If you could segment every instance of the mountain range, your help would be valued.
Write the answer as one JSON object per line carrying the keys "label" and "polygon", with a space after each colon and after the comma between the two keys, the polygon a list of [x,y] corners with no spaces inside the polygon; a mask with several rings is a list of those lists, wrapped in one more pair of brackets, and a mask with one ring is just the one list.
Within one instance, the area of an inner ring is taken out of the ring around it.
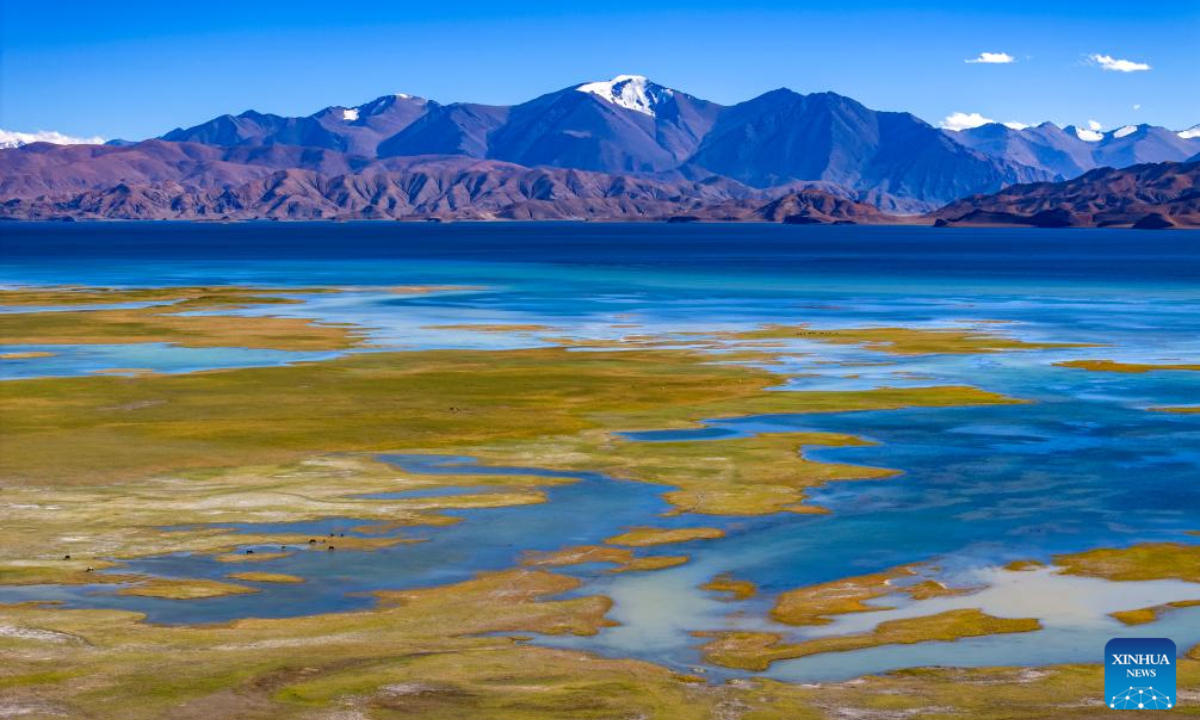
{"label": "mountain range", "polygon": [[1184,163],[1163,162],[1141,164],[1121,169],[1107,167],[1095,169],[1069,181],[1011,186],[997,193],[966,198],[950,204],[932,214],[938,226],[959,225],[983,226],[992,225],[1023,225],[1035,227],[1131,227],[1142,229],[1163,229],[1171,227],[1200,227],[1200,160]]}
{"label": "mountain range", "polygon": [[1188,160],[1198,153],[1197,143],[1200,139],[1200,126],[1179,132],[1149,125],[1128,125],[1105,133],[1073,126],[1061,128],[1047,122],[1033,127],[1014,129],[999,123],[992,123],[951,134],[959,143],[992,157],[1002,158],[1051,173],[1059,179],[1071,179],[1091,170],[1102,167],[1122,168],[1137,164]]}
{"label": "mountain range", "polygon": [[[100,217],[144,206],[155,217],[328,217],[580,217],[685,215],[723,202],[744,207],[823,192],[834,199],[894,214],[923,214],[964,197],[997,192],[1009,186],[1071,179],[1099,167],[1185,160],[1200,154],[1200,130],[1177,132],[1144,124],[1106,132],[1047,124],[1017,130],[996,123],[956,132],[939,129],[908,113],[875,111],[836,93],[801,94],[782,88],[727,107],[627,74],[612,80],[574,85],[513,106],[439,102],[405,95],[387,95],[358,106],[331,106],[304,117],[289,117],[252,111],[223,116],[143,142],[64,146],[36,143],[0,151],[0,214],[29,216],[59,208],[89,208]],[[166,210],[148,198],[174,197]],[[330,199],[331,188],[344,188],[344,195]],[[292,200],[273,203],[285,192]]]}

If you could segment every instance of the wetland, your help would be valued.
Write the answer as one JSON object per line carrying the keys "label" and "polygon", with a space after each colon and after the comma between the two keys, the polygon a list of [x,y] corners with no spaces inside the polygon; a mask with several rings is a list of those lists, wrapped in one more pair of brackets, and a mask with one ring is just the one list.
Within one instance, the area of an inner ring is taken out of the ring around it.
{"label": "wetland", "polygon": [[1188,410],[1200,402],[1200,251],[1160,238],[1131,249],[1120,232],[1088,231],[1050,242],[1036,231],[834,227],[506,225],[24,225],[5,235],[0,275],[0,656],[0,717],[607,718],[945,717],[1092,717],[1102,712],[1103,643],[1131,629],[1176,640],[1181,694],[1200,688],[1200,418]]}

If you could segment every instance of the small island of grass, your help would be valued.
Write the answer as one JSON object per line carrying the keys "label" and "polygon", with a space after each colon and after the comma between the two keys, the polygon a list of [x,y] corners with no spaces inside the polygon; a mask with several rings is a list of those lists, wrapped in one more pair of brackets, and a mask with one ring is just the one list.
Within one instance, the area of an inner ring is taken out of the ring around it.
{"label": "small island of grass", "polygon": [[264,572],[238,572],[229,574],[228,577],[232,579],[251,582],[287,584],[296,584],[305,583],[305,578],[289,574]]}
{"label": "small island of grass", "polygon": [[1099,360],[1080,360],[1066,361],[1054,363],[1055,366],[1102,372],[1136,374],[1161,371],[1200,371],[1200,364],[1158,364],[1128,363],[1103,359]]}
{"label": "small island of grass", "polygon": [[722,666],[753,671],[764,671],[775,661],[799,658],[822,653],[850,651],[885,645],[947,642],[965,638],[1008,633],[1034,632],[1041,629],[1040,621],[1031,618],[1009,619],[990,616],[977,609],[960,609],[927,616],[881,622],[872,632],[816,638],[793,643],[785,642],[781,634],[766,632],[733,632],[697,633],[702,637],[713,638],[701,648],[708,661]]}
{"label": "small island of grass", "polygon": [[736,579],[731,573],[721,573],[700,586],[701,589],[713,592],[725,594],[729,600],[737,601],[752,598],[757,594],[758,589],[754,582]]}
{"label": "small island of grass", "polygon": [[618,545],[634,547],[641,547],[689,542],[696,540],[706,540],[717,539],[725,537],[725,532],[718,528],[705,527],[668,529],[645,527],[632,529],[624,533],[606,539],[605,543],[612,545]]}
{"label": "small island of grass", "polygon": [[192,579],[152,578],[118,590],[118,595],[149,597],[177,600],[189,600],[255,593],[256,589],[246,586],[212,580]]}
{"label": "small island of grass", "polygon": [[1064,574],[1104,578],[1113,581],[1142,581],[1172,579],[1190,582],[1200,582],[1200,545],[1169,543],[1146,543],[1123,548],[1099,548],[1079,553],[1054,556],[1054,560]]}

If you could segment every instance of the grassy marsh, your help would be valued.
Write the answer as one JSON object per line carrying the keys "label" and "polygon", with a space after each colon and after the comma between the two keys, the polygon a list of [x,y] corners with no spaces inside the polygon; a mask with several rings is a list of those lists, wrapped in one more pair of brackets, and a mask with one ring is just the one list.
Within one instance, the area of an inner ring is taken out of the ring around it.
{"label": "grassy marsh", "polygon": [[[521,571],[491,574],[452,586],[391,595],[381,610],[281,620],[253,620],[203,627],[165,627],[142,624],[135,613],[97,610],[60,610],[32,604],[0,606],[0,649],[7,660],[0,672],[0,691],[6,707],[32,717],[119,717],[131,720],[251,717],[296,720],[341,716],[388,720],[409,717],[455,720],[467,716],[505,720],[600,719],[636,715],[654,720],[799,720],[844,717],[882,718],[900,715],[921,720],[966,716],[983,720],[1085,719],[1103,715],[1103,669],[1097,665],[1070,665],[1041,668],[913,669],[850,681],[796,685],[759,679],[712,685],[649,663],[527,646],[515,638],[528,632],[591,633],[603,627],[604,598],[550,599],[576,586],[575,581],[548,573]],[[1200,664],[1196,650],[1177,664],[1180,689],[1200,690]]]}
{"label": "grassy marsh", "polygon": [[609,572],[627,572],[659,570],[684,564],[690,560],[689,556],[637,556],[631,549],[597,545],[568,547],[557,551],[527,553],[522,561],[523,565],[531,567],[564,567],[583,564],[598,563],[615,565]]}
{"label": "grassy marsh", "polygon": [[933,580],[904,584],[900,582],[920,577],[916,566],[902,566],[881,572],[849,577],[786,591],[779,595],[771,611],[771,617],[781,623],[799,626],[827,625],[833,621],[833,616],[891,609],[878,604],[866,604],[871,601],[895,594],[906,595],[915,600],[960,594],[962,590],[948,587]]}
{"label": "grassy marsh", "polygon": [[756,330],[722,334],[722,338],[736,340],[803,340],[834,344],[858,345],[867,349],[895,355],[960,354],[987,354],[1003,352],[1088,347],[1095,345],[1073,343],[1031,342],[996,334],[958,328],[930,328],[878,327],[835,329],[818,329],[803,325],[768,325]]}
{"label": "grassy marsh", "polygon": [[1160,371],[1200,371],[1200,364],[1156,364],[1128,363],[1109,360],[1074,360],[1054,363],[1056,366],[1088,370],[1098,372],[1137,374]]}
{"label": "grassy marsh", "polygon": [[[442,510],[542,503],[553,477],[408,474],[371,457],[383,452],[471,455],[489,464],[600,472],[662,485],[675,511],[720,515],[822,512],[806,502],[805,490],[830,482],[891,479],[892,469],[820,462],[804,457],[805,447],[854,447],[865,441],[839,433],[786,433],[722,440],[639,443],[621,438],[620,431],[695,427],[704,419],[771,413],[805,413],[1017,403],[1015,399],[967,386],[824,392],[772,392],[787,376],[751,365],[775,357],[766,351],[794,338],[855,345],[891,354],[982,353],[1062,347],[961,330],[878,328],[829,331],[778,327],[700,340],[575,343],[591,350],[435,351],[366,354],[292,366],[173,375],[40,379],[0,384],[0,410],[7,418],[0,462],[7,532],[0,539],[0,583],[134,582],[122,591],[178,600],[257,590],[230,582],[95,574],[121,559],[172,552],[207,553],[230,565],[230,581],[293,583],[303,578],[237,567],[309,550],[305,535],[232,533],[218,525],[350,517],[400,528],[456,522]],[[571,595],[581,584],[546,568],[609,562],[613,572],[648,571],[688,563],[688,556],[639,555],[633,548],[720,537],[718,528],[636,528],[600,544],[526,555],[523,567],[436,588],[380,593],[374,611],[189,627],[152,627],[132,612],[61,609],[33,604],[0,606],[0,704],[23,715],[198,719],[227,716],[273,718],[614,718],[793,720],[846,711],[864,716],[1044,718],[1048,697],[1063,705],[1059,717],[1081,717],[1100,670],[1086,665],[1046,669],[1027,676],[1008,669],[915,671],[809,688],[753,679],[714,685],[652,664],[528,646],[518,638],[525,633],[592,635],[610,625],[608,597]],[[358,329],[284,318],[178,314],[292,301],[279,290],[249,288],[59,289],[0,295],[0,305],[81,305],[81,311],[0,315],[0,329],[13,343],[170,342],[198,347],[234,346],[308,350],[354,348],[364,337]],[[1008,620],[968,610],[884,623],[870,633],[790,643],[771,633],[720,633],[705,648],[713,662],[758,670],[783,657],[1037,629],[1035,619]],[[864,602],[898,592],[917,600],[959,592],[901,568],[783,593],[772,614],[794,625],[825,625],[833,615],[879,609]],[[439,497],[368,499],[361,496],[440,486],[504,486],[497,492]],[[722,574],[701,587],[739,600],[755,595],[754,584]],[[373,549],[410,541],[407,537],[338,537],[337,548]],[[488,332],[534,332],[543,326],[461,325],[444,328]],[[1200,686],[1199,662],[1181,662],[1181,685]],[[164,302],[139,310],[85,309],[88,304]],[[1118,560],[1089,558],[1074,568],[1117,567]],[[231,550],[255,544],[280,548],[248,555]]]}
{"label": "grassy marsh", "polygon": [[1031,632],[1041,629],[1040,621],[1031,618],[1009,619],[990,616],[976,609],[958,609],[933,615],[882,622],[870,632],[817,638],[795,642],[786,642],[781,634],[765,632],[733,632],[697,633],[701,637],[713,638],[701,648],[708,661],[722,666],[753,671],[764,671],[775,661],[831,652],[842,652],[885,645],[908,644],[937,641],[948,642],[964,638],[1007,633]]}
{"label": "grassy marsh", "polygon": [[238,572],[229,574],[228,577],[234,580],[253,582],[281,584],[295,584],[304,583],[305,579],[298,576],[282,573],[277,573],[248,571],[246,572]]}
{"label": "grassy marsh", "polygon": [[253,588],[242,585],[211,580],[196,579],[150,578],[116,591],[120,595],[150,597],[177,600],[187,600],[253,593],[258,591]]}
{"label": "grassy marsh", "polygon": [[1111,616],[1126,625],[1132,626],[1150,623],[1160,618],[1163,614],[1175,609],[1194,607],[1200,606],[1200,600],[1184,600],[1169,602],[1161,605],[1126,611],[1112,612]]}
{"label": "grassy marsh", "polygon": [[[24,484],[6,487],[1,505],[10,531],[0,534],[0,583],[14,584],[103,582],[110,576],[87,573],[85,568],[104,569],[114,565],[110,560],[181,552],[215,554],[224,562],[257,562],[308,549],[310,536],[291,533],[242,533],[227,529],[229,524],[293,522],[339,516],[386,523],[393,528],[443,525],[458,521],[439,512],[446,509],[539,503],[545,499],[540,490],[519,488],[529,478],[497,477],[515,488],[489,494],[386,500],[355,497],[360,494],[422,488],[434,484],[423,478],[414,480],[386,463],[358,456],[328,456],[280,466],[251,466],[226,470],[184,472],[116,483],[51,487]],[[339,549],[372,550],[411,541],[402,536],[337,538]],[[227,554],[240,546],[276,547],[276,552]],[[461,479],[448,475],[437,480],[453,482]],[[325,538],[316,538],[318,547],[324,550]]]}
{"label": "grassy marsh", "polygon": [[753,582],[736,579],[731,573],[721,573],[700,586],[700,588],[708,591],[725,594],[729,600],[744,600],[754,597],[758,591],[757,585]]}
{"label": "grassy marsh", "polygon": [[1176,543],[1146,543],[1123,548],[1099,548],[1079,553],[1055,556],[1054,560],[1064,574],[1098,577],[1114,581],[1138,581],[1172,579],[1200,583],[1200,545]]}
{"label": "grassy marsh", "polygon": [[631,529],[619,535],[605,539],[606,544],[636,547],[641,547],[688,542],[696,540],[711,540],[725,537],[725,531],[718,528],[691,528],[665,529],[645,527]]}
{"label": "grassy marsh", "polygon": [[[35,308],[42,306],[81,306],[79,311],[0,313],[0,334],[8,344],[40,344],[44,345],[165,342],[187,347],[238,347],[286,350],[340,350],[358,345],[364,336],[360,330],[346,326],[315,323],[307,319],[264,316],[251,318],[218,313],[263,304],[297,304],[302,301],[287,296],[340,291],[332,288],[306,288],[284,289],[219,286],[122,289],[62,287],[0,290],[0,305]],[[88,309],[89,305],[123,304],[150,303],[147,307],[118,309],[104,308]],[[206,314],[183,314],[203,310]]]}

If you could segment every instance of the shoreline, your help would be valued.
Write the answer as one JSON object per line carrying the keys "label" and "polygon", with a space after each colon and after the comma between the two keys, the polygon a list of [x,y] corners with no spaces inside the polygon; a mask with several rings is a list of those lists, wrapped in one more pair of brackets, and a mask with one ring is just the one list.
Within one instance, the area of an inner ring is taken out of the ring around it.
{"label": "shoreline", "polygon": [[512,218],[451,218],[435,216],[419,216],[388,218],[354,217],[304,218],[259,217],[247,218],[124,218],[90,217],[22,218],[0,216],[0,222],[29,225],[112,224],[199,224],[206,225],[299,224],[330,225],[359,223],[378,225],[390,224],[427,225],[445,224],[482,226],[531,224],[542,225],[571,225],[588,224],[617,225],[672,225],[725,226],[736,225],[814,227],[923,227],[940,230],[955,229],[1021,229],[1058,231],[1071,230],[1200,230],[1200,224],[1184,224],[1158,228],[1137,228],[1135,222],[1102,225],[1090,224],[1055,226],[1042,226],[1031,223],[966,222],[952,221],[939,224],[939,219],[924,215],[916,216],[898,216],[891,222],[824,221],[797,223],[759,219],[697,219],[679,220],[672,217],[638,218],[548,218],[544,219]]}

